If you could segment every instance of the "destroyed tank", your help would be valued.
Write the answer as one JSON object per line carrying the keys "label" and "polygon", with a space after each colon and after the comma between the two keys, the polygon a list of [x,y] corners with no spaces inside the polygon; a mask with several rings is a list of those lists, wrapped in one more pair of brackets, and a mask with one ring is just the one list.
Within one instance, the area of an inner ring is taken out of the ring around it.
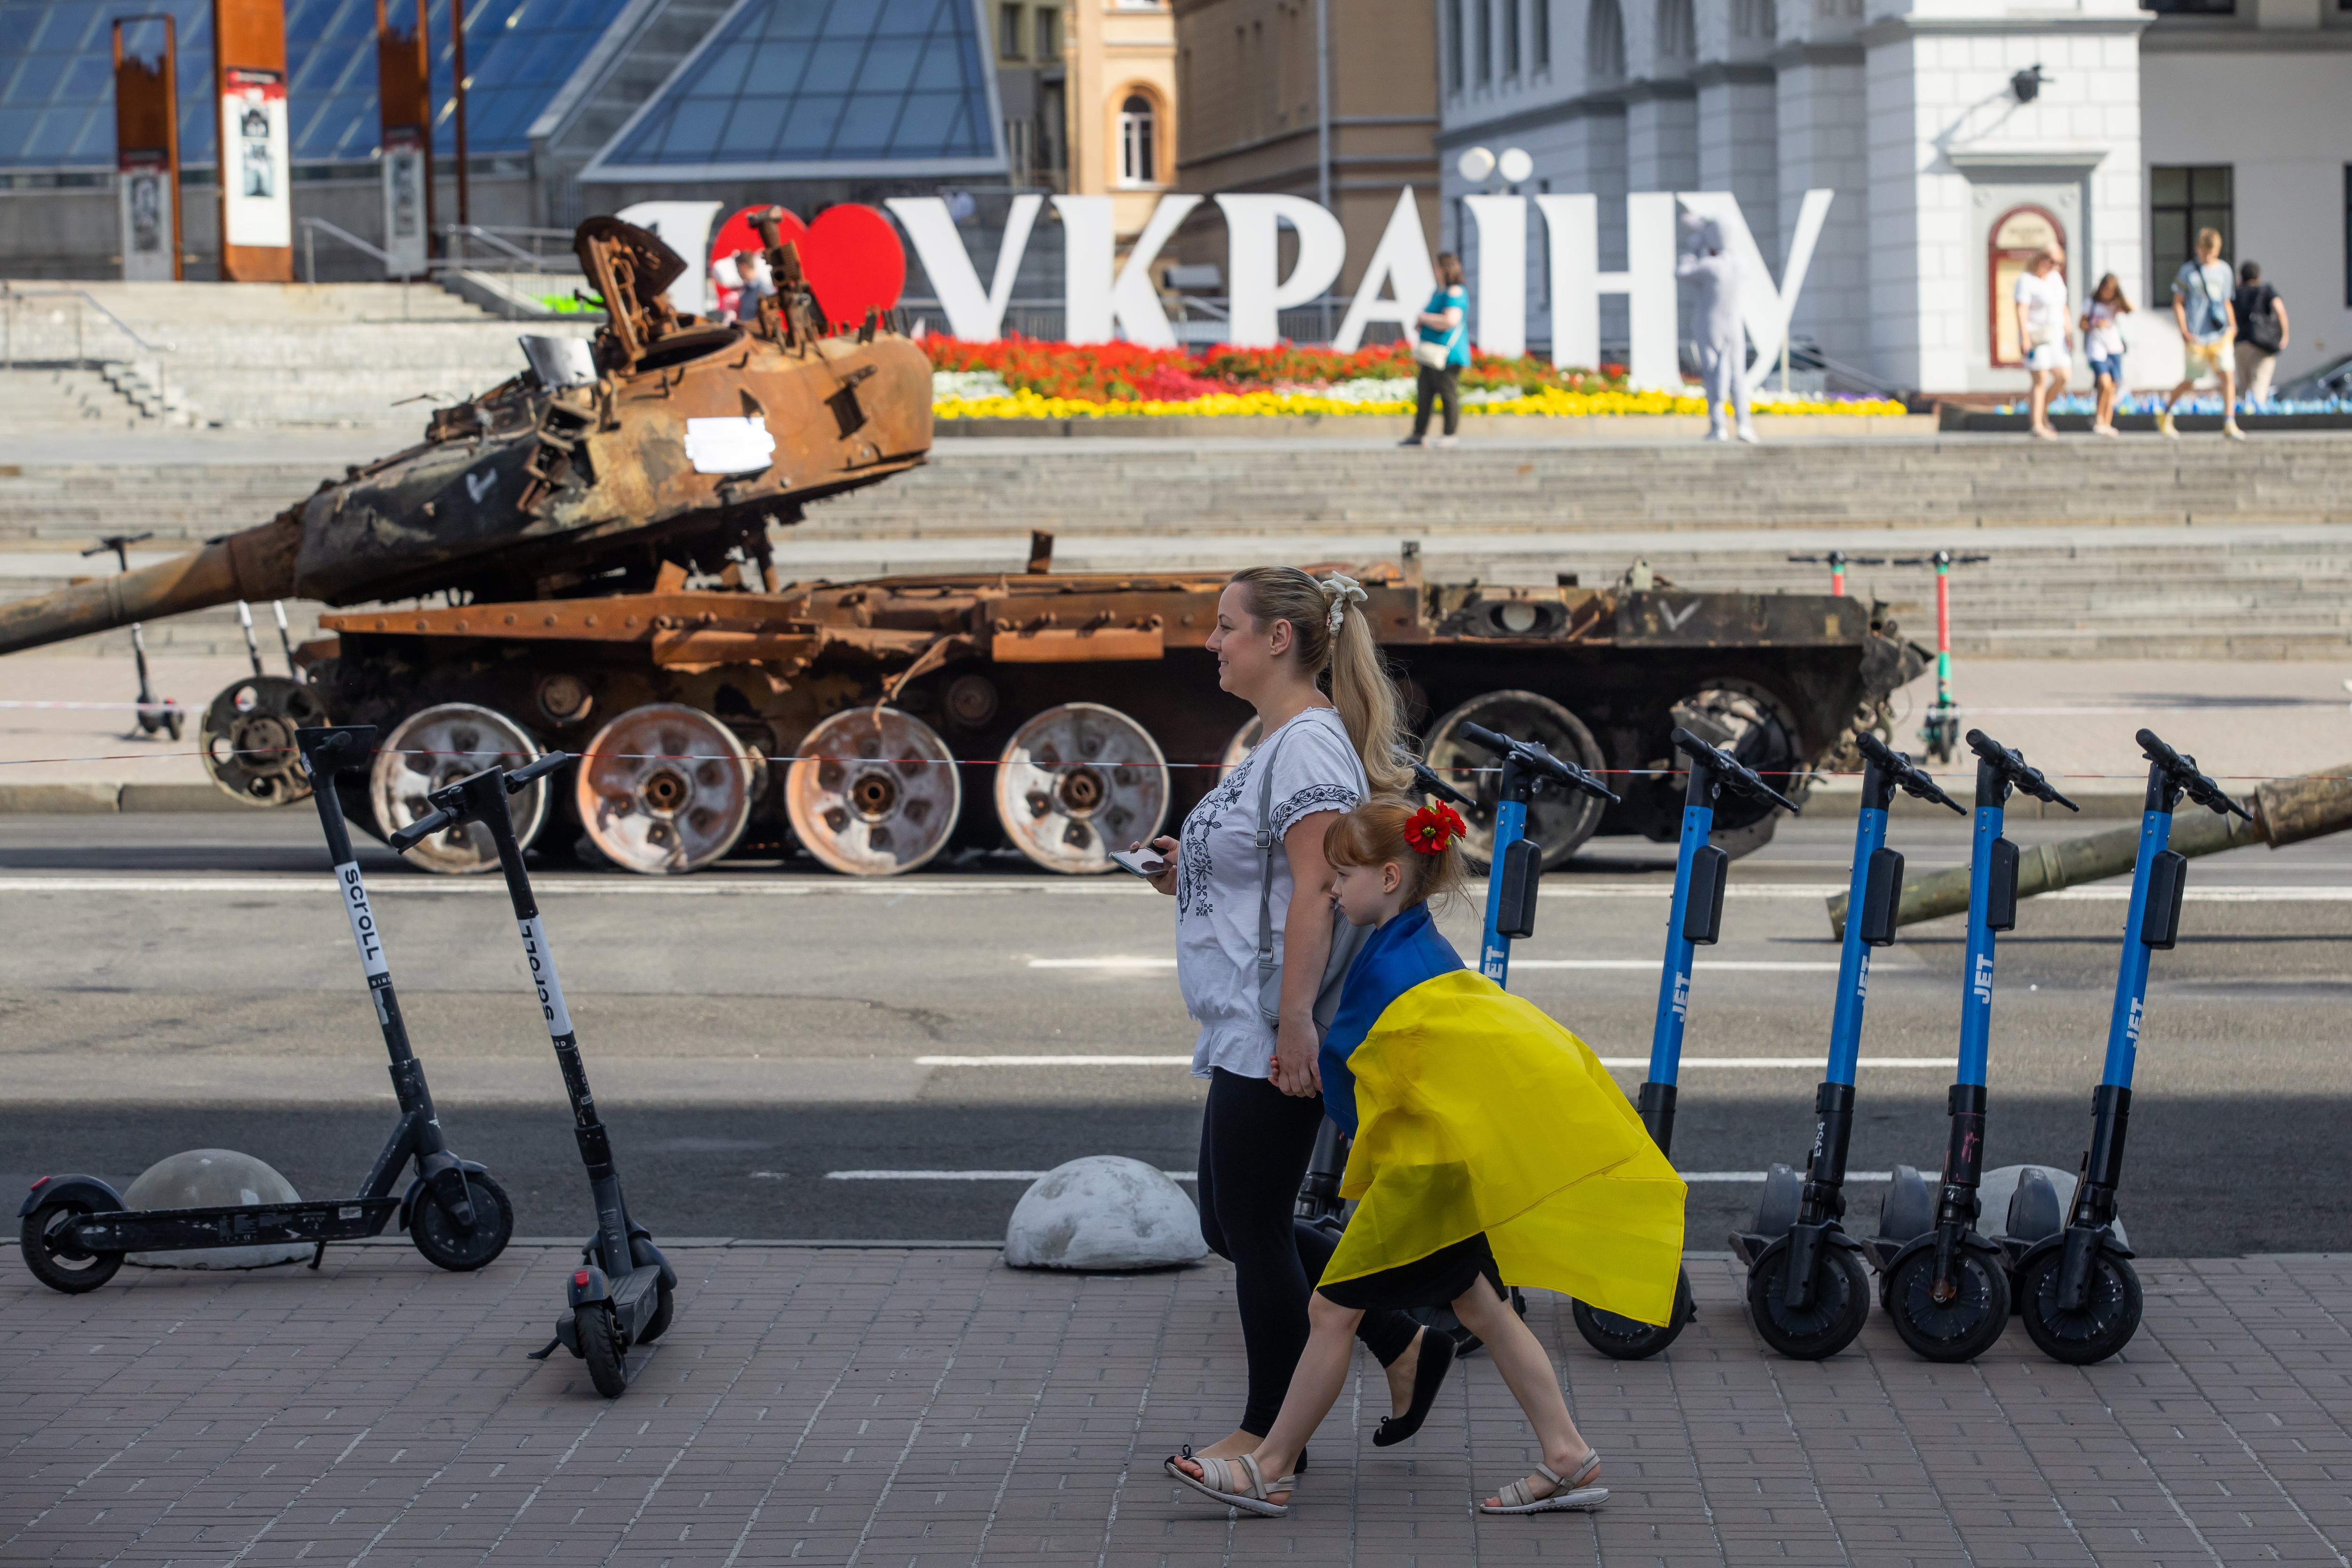
{"label": "destroyed tank", "polygon": [[[854,323],[825,321],[772,215],[763,228],[778,292],[750,323],[720,324],[675,311],[664,295],[685,264],[649,233],[605,217],[581,225],[574,247],[608,318],[593,342],[526,339],[527,372],[433,417],[424,443],[330,483],[280,517],[175,560],[0,607],[0,653],[231,601],[310,597],[339,608],[302,653],[307,682],[252,676],[212,702],[201,728],[207,771],[239,800],[284,805],[304,793],[290,730],[324,720],[382,727],[382,754],[346,807],[383,835],[426,814],[425,793],[459,774],[557,747],[584,754],[580,768],[516,800],[524,841],[647,874],[693,872],[732,853],[801,848],[838,873],[884,876],[918,869],[949,848],[1011,846],[1056,873],[1107,871],[1109,852],[1175,821],[1256,738],[1248,708],[1218,692],[1207,638],[1224,573],[1055,573],[1044,534],[1023,570],[777,585],[768,539],[811,504],[920,464],[931,442],[929,361],[880,311]],[[1732,747],[1750,768],[1801,782],[1916,666],[1851,598],[1683,591],[1642,571],[1612,588],[1429,583],[1409,542],[1393,563],[1339,563],[1368,588],[1366,612],[1403,683],[1430,762],[1475,768],[1467,723],[1536,739],[1612,779],[1622,803],[1540,796],[1528,826],[1555,866],[1597,832],[1675,838],[1682,787],[1667,737],[1677,725]],[[497,859],[471,827],[428,839],[410,858],[435,872],[487,871]],[[1717,811],[1717,841],[1738,853],[1765,841],[1774,820],[1739,802]],[[1483,784],[1470,848],[1490,841],[1493,775],[1459,773]]]}

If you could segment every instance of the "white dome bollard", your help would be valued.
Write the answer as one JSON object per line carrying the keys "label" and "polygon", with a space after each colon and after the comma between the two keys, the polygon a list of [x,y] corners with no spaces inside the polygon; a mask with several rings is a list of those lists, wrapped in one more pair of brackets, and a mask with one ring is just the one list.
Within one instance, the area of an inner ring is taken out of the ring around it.
{"label": "white dome bollard", "polygon": [[[299,1202],[299,1194],[285,1177],[263,1161],[239,1152],[218,1149],[196,1149],[169,1156],[143,1172],[123,1194],[129,1210],[220,1207]],[[126,1256],[129,1263],[152,1268],[197,1270],[247,1270],[308,1260],[315,1248],[305,1244],[278,1243],[162,1252],[132,1252]]]}
{"label": "white dome bollard", "polygon": [[[1979,1189],[1980,1210],[1977,1228],[1986,1236],[2006,1235],[2010,1206],[2025,1170],[2037,1170],[2049,1179],[2055,1192],[2062,1218],[2071,1211],[2078,1180],[2076,1173],[2050,1166],[2019,1165],[1990,1168],[1981,1174]],[[2112,1225],[2113,1235],[2126,1247],[2130,1244],[2120,1217]],[[1936,1177],[1928,1176],[1931,1194],[1936,1190]]]}
{"label": "white dome bollard", "polygon": [[1206,1255],[1197,1208],[1173,1179],[1150,1165],[1126,1156],[1098,1155],[1068,1161],[1036,1180],[1020,1200],[1008,1226],[1003,1256],[1012,1267],[1093,1271],[1116,1271],[1171,1267],[1195,1262]]}

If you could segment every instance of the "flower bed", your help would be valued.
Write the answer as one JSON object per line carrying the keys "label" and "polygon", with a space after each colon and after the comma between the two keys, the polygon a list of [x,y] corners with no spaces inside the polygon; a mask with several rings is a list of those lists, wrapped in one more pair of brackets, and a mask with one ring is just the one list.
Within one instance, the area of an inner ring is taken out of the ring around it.
{"label": "flower bed", "polygon": [[[1252,350],[1213,346],[1197,354],[1124,344],[1080,345],[1015,339],[982,343],[932,336],[924,340],[934,367],[934,413],[941,419],[1027,419],[1411,414],[1414,407],[1414,364],[1408,346],[1401,342],[1346,353],[1294,345]],[[1621,365],[1605,364],[1591,371],[1556,367],[1533,356],[1504,357],[1477,354],[1460,377],[1465,413],[1558,417],[1706,413],[1699,396],[1630,390]],[[1881,416],[1905,413],[1899,402],[1758,396],[1759,413]]]}

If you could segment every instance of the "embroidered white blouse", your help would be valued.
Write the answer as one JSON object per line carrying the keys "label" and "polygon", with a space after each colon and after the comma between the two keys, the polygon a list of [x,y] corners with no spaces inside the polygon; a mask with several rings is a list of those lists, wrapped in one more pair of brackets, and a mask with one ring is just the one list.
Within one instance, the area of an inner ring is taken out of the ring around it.
{"label": "embroidered white blouse", "polygon": [[1247,1077],[1268,1078],[1276,1037],[1259,1011],[1257,958],[1261,857],[1256,842],[1260,770],[1271,754],[1275,769],[1269,823],[1276,840],[1270,910],[1276,962],[1280,963],[1293,881],[1281,839],[1299,820],[1318,812],[1350,810],[1369,794],[1368,780],[1337,710],[1313,706],[1286,722],[1208,793],[1187,817],[1179,833],[1177,906],[1178,977],[1189,1015],[1202,1026],[1193,1052],[1192,1074],[1206,1079],[1216,1067]]}

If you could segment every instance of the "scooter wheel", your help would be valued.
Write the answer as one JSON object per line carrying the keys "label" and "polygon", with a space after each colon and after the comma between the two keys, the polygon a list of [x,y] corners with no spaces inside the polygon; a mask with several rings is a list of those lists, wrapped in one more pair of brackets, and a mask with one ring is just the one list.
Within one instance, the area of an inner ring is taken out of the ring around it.
{"label": "scooter wheel", "polygon": [[2058,1306],[2058,1284],[2064,1256],[2063,1247],[2053,1247],[2027,1260],[2015,1281],[2025,1328],[2036,1345],[2053,1359],[2068,1364],[2084,1365],[2098,1363],[2119,1352],[2133,1338],[2143,1316],[2142,1287],[2130,1262],[2101,1249],[2092,1256],[2084,1305],[2071,1311]]}
{"label": "scooter wheel", "polygon": [[1995,1258],[1970,1248],[1960,1249],[1955,1260],[1958,1286],[1950,1301],[1938,1303],[1932,1296],[1936,1268],[1936,1249],[1931,1245],[1916,1248],[1895,1262],[1886,1280],[1887,1307],[1899,1336],[1921,1357],[1938,1363],[1964,1363],[1982,1354],[1999,1339],[2011,1313],[2007,1273]]}
{"label": "scooter wheel", "polygon": [[97,1211],[89,1205],[75,1201],[43,1205],[23,1219],[20,1234],[21,1250],[30,1271],[44,1284],[65,1294],[83,1293],[100,1288],[117,1274],[124,1260],[123,1252],[84,1252],[65,1244],[61,1233],[74,1219]]}
{"label": "scooter wheel", "polygon": [[602,1302],[583,1304],[574,1309],[574,1320],[583,1358],[597,1393],[608,1398],[616,1397],[625,1391],[628,1382],[625,1347],[611,1306]]}
{"label": "scooter wheel", "polygon": [[1751,1269],[1748,1298],[1751,1319],[1758,1333],[1770,1348],[1791,1359],[1819,1361],[1839,1354],[1858,1335],[1867,1320],[1870,1288],[1866,1269],[1857,1255],[1844,1247],[1824,1247],[1819,1256],[1821,1265],[1812,1304],[1803,1310],[1790,1309],[1785,1301],[1789,1244],[1785,1236],[1767,1248]]}
{"label": "scooter wheel", "polygon": [[434,1198],[429,1188],[419,1194],[411,1216],[410,1236],[420,1253],[435,1266],[452,1271],[471,1271],[482,1269],[500,1255],[513,1235],[513,1206],[501,1186],[484,1173],[466,1172],[466,1181],[475,1211],[475,1224],[470,1231],[460,1227]]}
{"label": "scooter wheel", "polygon": [[1578,1331],[1597,1352],[1614,1360],[1638,1360],[1655,1355],[1672,1344],[1696,1313],[1686,1270],[1679,1273],[1669,1322],[1659,1326],[1594,1308],[1580,1301],[1573,1302],[1573,1316]]}

